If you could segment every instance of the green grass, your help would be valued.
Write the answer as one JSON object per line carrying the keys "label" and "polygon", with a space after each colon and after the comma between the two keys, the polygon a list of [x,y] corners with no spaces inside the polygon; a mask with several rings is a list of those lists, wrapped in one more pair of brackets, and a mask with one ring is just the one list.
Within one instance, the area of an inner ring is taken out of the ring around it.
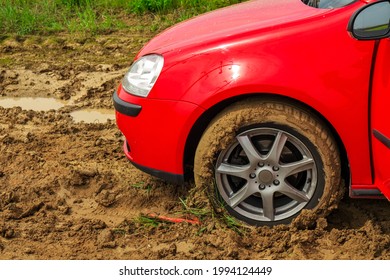
{"label": "green grass", "polygon": [[157,227],[162,223],[158,219],[149,217],[144,215],[140,215],[140,216],[134,219],[135,223],[139,224],[138,225],[138,227],[145,228],[153,228]]}
{"label": "green grass", "polygon": [[12,61],[10,58],[4,57],[0,57],[0,66],[4,66],[9,65],[13,62]]}
{"label": "green grass", "polygon": [[185,199],[179,198],[182,209],[180,212],[180,213],[185,214],[189,214],[195,216],[200,219],[201,219],[207,216],[211,215],[211,211],[209,209],[205,208],[189,207]]}
{"label": "green grass", "polygon": [[[170,14],[174,14],[175,22],[170,22],[172,24],[196,15],[205,12],[236,3],[243,2],[243,0],[0,0],[0,34],[16,34],[20,35],[35,34],[45,34],[59,32],[88,32],[97,34],[129,27],[127,23],[129,18],[138,18],[142,22],[142,15],[147,14],[152,14],[164,18],[164,15]],[[165,17],[168,19],[172,17]]]}
{"label": "green grass", "polygon": [[204,12],[216,9],[222,7],[238,3],[244,1],[234,0],[133,0],[128,2],[130,10],[136,13],[143,13],[147,12],[158,13],[165,13],[173,10],[174,9],[185,9],[191,13],[195,14]]}
{"label": "green grass", "polygon": [[152,190],[152,186],[146,183],[142,182],[138,182],[134,184],[133,183],[132,187],[139,190],[144,190],[147,196],[149,196]]}

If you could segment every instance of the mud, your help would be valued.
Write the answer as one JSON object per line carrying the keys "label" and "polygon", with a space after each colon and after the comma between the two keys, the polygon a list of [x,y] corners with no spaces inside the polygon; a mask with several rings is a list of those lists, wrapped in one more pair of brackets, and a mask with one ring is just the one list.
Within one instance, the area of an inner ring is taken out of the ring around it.
{"label": "mud", "polygon": [[[189,198],[193,196],[192,185],[174,186],[149,176],[133,168],[122,153],[123,139],[113,120],[109,118],[90,121],[75,118],[73,114],[81,110],[96,113],[101,110],[108,114],[113,111],[111,99],[113,91],[128,67],[137,50],[154,34],[146,33],[141,30],[130,34],[116,33],[97,37],[61,35],[53,37],[2,37],[0,43],[0,97],[0,154],[0,259],[390,259],[390,209],[388,201],[342,199],[338,208],[325,218],[320,218],[309,228],[298,225],[254,228],[235,224],[222,215],[213,215],[208,207],[192,203]],[[2,105],[4,98],[48,98],[61,102],[61,107],[34,110]],[[185,223],[172,223],[147,217],[151,214],[190,219],[196,217],[201,221],[200,225]]]}

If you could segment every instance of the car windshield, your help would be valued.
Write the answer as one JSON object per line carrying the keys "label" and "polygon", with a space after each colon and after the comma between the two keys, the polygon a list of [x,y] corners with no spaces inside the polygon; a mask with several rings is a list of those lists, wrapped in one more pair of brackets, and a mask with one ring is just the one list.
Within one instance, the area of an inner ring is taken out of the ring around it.
{"label": "car windshield", "polygon": [[301,0],[303,3],[309,6],[317,8],[336,8],[345,6],[351,3],[357,1],[355,0]]}

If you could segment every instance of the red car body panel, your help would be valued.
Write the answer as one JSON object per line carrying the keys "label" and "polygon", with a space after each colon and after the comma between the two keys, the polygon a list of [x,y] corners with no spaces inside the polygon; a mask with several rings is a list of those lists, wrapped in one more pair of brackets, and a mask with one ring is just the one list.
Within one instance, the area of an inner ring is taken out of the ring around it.
{"label": "red car body panel", "polygon": [[301,20],[306,20],[312,16],[320,15],[328,12],[327,10],[311,8],[307,6],[300,1],[282,0],[277,1],[251,1],[245,2],[233,8],[229,7],[199,16],[195,19],[189,20],[168,29],[150,41],[144,48],[139,55],[152,52],[161,53],[173,52],[175,57],[181,52],[187,55],[188,51],[182,51],[193,48],[195,53],[201,50],[206,51],[214,46],[220,46],[223,40],[234,41],[234,37],[241,37],[251,33],[278,29],[282,28],[281,24],[289,24]]}
{"label": "red car body panel", "polygon": [[[128,101],[142,106],[142,112],[135,118],[126,116],[116,112],[118,126],[126,137],[128,146],[131,147],[131,152],[127,152],[126,154],[132,162],[150,168],[168,173],[179,174],[183,174],[183,160],[179,155],[183,155],[186,139],[193,124],[196,120],[196,116],[200,116],[205,110],[192,103],[172,100],[160,100],[131,97],[120,87],[118,91],[120,97],[126,95]],[[125,151],[128,149],[125,144]]]}
{"label": "red car body panel", "polygon": [[210,13],[185,22],[167,30],[155,38],[143,48],[135,59],[147,54],[156,53],[164,56],[165,64],[160,76],[147,98],[137,97],[128,93],[120,86],[117,93],[121,100],[143,107],[138,117],[127,116],[117,112],[117,124],[129,143],[125,147],[126,154],[132,162],[142,167],[180,176],[184,174],[184,156],[191,129],[203,114],[222,102],[234,98],[252,95],[270,95],[284,97],[304,104],[324,118],[334,130],[346,152],[351,176],[351,197],[355,190],[379,190],[390,199],[390,173],[389,169],[390,149],[374,136],[373,129],[390,138],[390,127],[385,115],[390,99],[389,72],[389,40],[382,40],[374,62],[375,41],[358,41],[347,32],[348,23],[353,13],[370,1],[358,1],[345,7],[334,9],[318,9],[307,6],[299,0],[281,0],[276,1],[251,1]]}
{"label": "red car body panel", "polygon": [[380,134],[388,139],[389,139],[390,133],[390,121],[388,116],[389,112],[390,96],[390,39],[382,40],[379,43],[378,51],[376,55],[376,60],[374,72],[372,94],[372,108],[371,112],[372,120],[372,130],[377,133],[379,133],[379,140],[377,135],[373,134],[372,138],[373,164],[375,184],[388,199],[390,196],[390,143],[381,141]]}

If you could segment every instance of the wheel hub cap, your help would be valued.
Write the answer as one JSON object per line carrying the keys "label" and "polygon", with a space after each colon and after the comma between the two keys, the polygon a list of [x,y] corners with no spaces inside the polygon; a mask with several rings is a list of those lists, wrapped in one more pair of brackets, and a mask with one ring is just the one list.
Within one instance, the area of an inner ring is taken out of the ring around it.
{"label": "wheel hub cap", "polygon": [[259,173],[259,179],[262,184],[268,185],[272,183],[274,179],[274,176],[272,172],[268,170],[264,170]]}

